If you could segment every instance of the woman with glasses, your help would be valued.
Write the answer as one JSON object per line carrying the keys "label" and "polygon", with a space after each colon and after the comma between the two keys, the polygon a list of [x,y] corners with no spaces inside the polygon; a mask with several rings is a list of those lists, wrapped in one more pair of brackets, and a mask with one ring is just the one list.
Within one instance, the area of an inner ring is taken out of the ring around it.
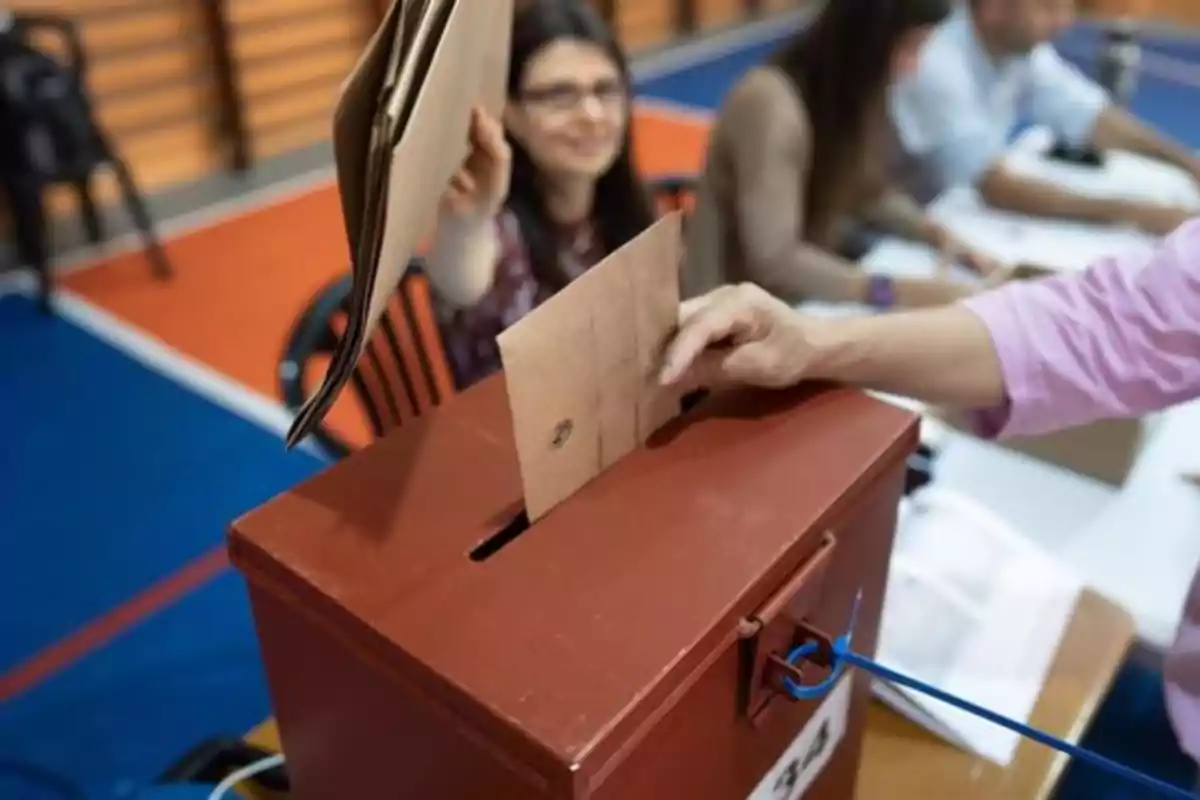
{"label": "woman with glasses", "polygon": [[827,3],[810,25],[769,62],[747,74],[727,97],[711,136],[707,164],[691,221],[683,291],[692,296],[730,282],[751,281],[791,303],[806,300],[866,304],[876,307],[934,305],[952,301],[972,291],[967,284],[937,279],[896,279],[866,273],[838,253],[855,224],[927,243],[982,273],[991,273],[997,265],[960,244],[907,197],[886,188],[881,180],[888,148],[887,103],[889,84],[915,67],[924,40],[949,13],[953,0],[839,0]]}
{"label": "woman with glasses", "polygon": [[458,384],[466,387],[500,367],[496,336],[586,270],[649,226],[655,219],[651,201],[635,173],[630,150],[630,79],[623,53],[605,23],[588,4],[578,0],[535,0],[521,6],[514,19],[507,102],[502,123],[477,110],[471,123],[472,154],[446,190],[427,270],[436,296],[445,345]]}

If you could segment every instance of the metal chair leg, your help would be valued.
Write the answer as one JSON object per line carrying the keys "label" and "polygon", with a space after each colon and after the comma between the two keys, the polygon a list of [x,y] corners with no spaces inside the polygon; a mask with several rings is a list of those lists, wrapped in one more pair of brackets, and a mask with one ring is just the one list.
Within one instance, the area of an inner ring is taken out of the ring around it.
{"label": "metal chair leg", "polygon": [[142,238],[146,252],[156,277],[166,280],[172,276],[173,271],[156,233],[154,223],[140,192],[125,162],[105,142],[104,146],[111,166],[117,179],[127,208]]}
{"label": "metal chair leg", "polygon": [[79,202],[80,211],[84,226],[89,242],[93,244],[98,244],[105,238],[100,214],[92,192],[92,182],[89,175],[73,182]]}

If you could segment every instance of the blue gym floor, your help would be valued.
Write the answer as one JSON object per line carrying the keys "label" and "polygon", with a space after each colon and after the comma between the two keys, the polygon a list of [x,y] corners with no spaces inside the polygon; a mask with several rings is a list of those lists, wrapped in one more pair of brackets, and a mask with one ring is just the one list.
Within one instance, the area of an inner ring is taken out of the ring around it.
{"label": "blue gym floor", "polygon": [[[220,559],[225,527],[238,515],[321,468],[321,461],[303,451],[286,452],[278,436],[150,369],[61,317],[43,317],[24,294],[0,296],[0,418],[10,422],[0,459],[0,799],[134,798],[162,769],[200,740],[218,734],[239,734],[268,715],[269,707],[252,624],[240,580]],[[1130,668],[1119,680],[1086,742],[1162,777],[1190,787],[1194,773],[1163,726],[1158,674]],[[702,109],[712,109],[735,79],[777,44],[770,42],[751,45],[640,86],[643,94]],[[1144,80],[1133,105],[1139,114],[1191,146],[1200,146],[1195,89],[1150,77]],[[1150,797],[1078,768],[1070,772],[1058,796],[1082,800]],[[1200,65],[1200,39],[1151,42],[1154,51]],[[1085,65],[1094,58],[1095,36],[1082,29],[1064,39],[1065,52]],[[102,634],[114,611],[144,610],[145,617],[109,641]],[[103,644],[74,654],[55,650],[56,643],[92,630]],[[189,572],[198,562],[211,565],[209,571]]]}

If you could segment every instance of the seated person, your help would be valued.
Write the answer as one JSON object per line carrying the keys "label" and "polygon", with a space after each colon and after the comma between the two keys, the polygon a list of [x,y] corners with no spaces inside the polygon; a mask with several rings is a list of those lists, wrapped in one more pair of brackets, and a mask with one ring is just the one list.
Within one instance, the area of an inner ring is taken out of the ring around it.
{"label": "seated person", "polygon": [[534,0],[521,6],[514,19],[507,105],[502,123],[476,110],[471,125],[472,152],[444,194],[436,233],[426,268],[435,297],[447,355],[460,388],[475,382],[501,367],[496,336],[590,267],[647,228],[655,218],[650,198],[633,170],[629,127],[631,88],[627,64],[609,28],[584,0]]}
{"label": "seated person", "polygon": [[1049,127],[1072,148],[1124,149],[1174,164],[1200,180],[1200,159],[1110,103],[1105,92],[1058,56],[1050,41],[1074,23],[1074,0],[969,0],[933,33],[913,74],[893,90],[890,107],[896,135],[904,152],[892,174],[918,201],[927,202],[948,187],[974,185],[988,205],[1028,215],[1070,218],[1104,224],[1132,225],[1159,236],[1171,231],[1190,216],[1186,210],[1146,203],[1089,198],[1053,184],[1014,174],[1003,165],[1009,135],[1020,118]]}
{"label": "seated person", "polygon": [[729,94],[712,131],[706,164],[689,225],[683,284],[684,296],[698,295],[725,283],[749,281],[792,303],[802,300],[869,304],[876,307],[935,305],[950,302],[974,291],[968,284],[938,279],[897,279],[867,274],[837,252],[852,221],[869,222],[877,229],[954,250],[970,266],[989,272],[994,264],[961,246],[905,195],[889,190],[881,179],[888,132],[886,112],[887,88],[894,77],[911,69],[927,35],[948,14],[952,0],[839,0],[826,4],[813,22],[768,63],[749,72]]}

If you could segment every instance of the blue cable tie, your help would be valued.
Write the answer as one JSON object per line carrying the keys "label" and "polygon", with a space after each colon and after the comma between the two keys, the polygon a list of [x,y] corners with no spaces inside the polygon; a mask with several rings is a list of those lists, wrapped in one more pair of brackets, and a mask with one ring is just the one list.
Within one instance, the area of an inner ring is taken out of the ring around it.
{"label": "blue cable tie", "polygon": [[[847,667],[857,668],[890,683],[911,689],[951,705],[1067,755],[1152,790],[1163,796],[1196,800],[1197,795],[1096,753],[980,706],[919,680],[895,671],[853,651],[851,633],[846,633],[832,641],[832,654],[829,677],[818,683],[809,685],[801,684],[789,676],[784,677],[783,684],[789,695],[798,700],[809,700],[825,695],[841,677]],[[819,653],[821,647],[815,640],[801,644],[788,653],[786,661],[792,666]]]}

